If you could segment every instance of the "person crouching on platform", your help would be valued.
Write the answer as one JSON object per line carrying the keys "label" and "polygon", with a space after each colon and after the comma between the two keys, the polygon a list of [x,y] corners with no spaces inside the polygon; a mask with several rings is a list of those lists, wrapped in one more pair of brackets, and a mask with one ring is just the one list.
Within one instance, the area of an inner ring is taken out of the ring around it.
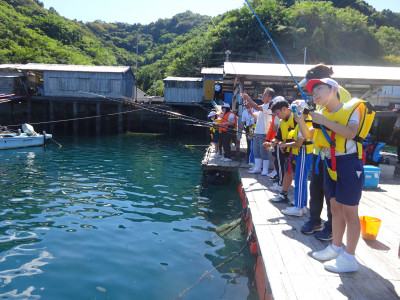
{"label": "person crouching on platform", "polygon": [[[363,165],[359,145],[354,139],[358,138],[359,132],[368,131],[370,124],[364,121],[369,113],[364,101],[355,98],[346,104],[340,103],[339,84],[331,78],[322,79],[313,79],[308,82],[306,87],[309,93],[312,94],[314,103],[325,108],[320,112],[310,112],[314,126],[309,128],[303,118],[300,118],[298,124],[304,138],[313,138],[315,144],[320,150],[321,159],[325,159],[323,165],[325,185],[331,203],[333,236],[332,244],[320,251],[313,252],[312,256],[316,259],[325,262],[324,266],[326,270],[337,273],[358,271],[358,264],[354,254],[360,235],[360,221],[358,213],[358,208],[364,181]],[[343,248],[342,240],[347,227],[347,238],[346,249]]]}
{"label": "person crouching on platform", "polygon": [[235,113],[230,110],[230,105],[226,102],[222,107],[223,114],[220,123],[214,122],[214,124],[219,126],[221,133],[221,139],[224,152],[224,156],[223,161],[232,161],[231,146],[231,140],[235,133],[231,130],[236,130],[237,126],[237,118]]}
{"label": "person crouching on platform", "polygon": [[[218,158],[219,156],[219,151],[218,153],[219,147],[218,147],[220,136],[220,132],[218,126],[214,125],[213,124],[210,128],[210,134],[212,142],[214,146],[214,154],[210,157],[214,158]],[[212,111],[211,111],[208,116],[209,117],[210,117],[213,122],[220,123],[220,120],[216,120],[218,116],[216,112]]]}
{"label": "person crouching on platform", "polygon": [[259,112],[258,118],[256,124],[253,141],[253,147],[255,162],[255,167],[248,172],[254,174],[262,173],[260,174],[264,176],[268,175],[269,159],[269,154],[263,145],[263,143],[266,137],[266,133],[268,132],[272,117],[269,103],[275,96],[275,91],[271,88],[266,88],[263,93],[262,98],[263,105],[259,105],[254,102],[244,91],[241,96],[241,97],[247,101],[250,106]]}

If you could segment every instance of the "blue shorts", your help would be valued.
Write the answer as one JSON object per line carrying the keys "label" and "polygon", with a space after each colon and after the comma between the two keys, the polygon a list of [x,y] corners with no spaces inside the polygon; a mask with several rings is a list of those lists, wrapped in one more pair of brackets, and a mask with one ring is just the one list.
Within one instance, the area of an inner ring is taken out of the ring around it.
{"label": "blue shorts", "polygon": [[214,143],[218,143],[220,138],[220,132],[217,130],[214,134],[213,132],[213,137],[212,142]]}
{"label": "blue shorts", "polygon": [[[330,176],[325,162],[323,163],[324,179],[326,189],[327,189],[329,198],[335,198],[337,202],[345,205],[354,206],[358,205],[360,201],[364,182],[364,175],[362,159],[358,159],[357,152],[353,154],[351,154],[340,156],[336,156],[337,176],[337,181],[334,181]],[[327,160],[329,166],[331,166],[331,159]]]}

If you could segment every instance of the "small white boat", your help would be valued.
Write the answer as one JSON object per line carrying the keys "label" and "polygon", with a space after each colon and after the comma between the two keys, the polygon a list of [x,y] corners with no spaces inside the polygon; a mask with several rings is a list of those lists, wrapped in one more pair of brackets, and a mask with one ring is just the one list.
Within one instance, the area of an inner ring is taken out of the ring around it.
{"label": "small white boat", "polygon": [[36,133],[31,125],[27,124],[23,124],[22,127],[23,133],[19,129],[17,133],[8,133],[8,132],[0,134],[0,150],[20,148],[38,146],[43,146],[47,139],[51,139],[53,135],[43,132],[43,134]]}

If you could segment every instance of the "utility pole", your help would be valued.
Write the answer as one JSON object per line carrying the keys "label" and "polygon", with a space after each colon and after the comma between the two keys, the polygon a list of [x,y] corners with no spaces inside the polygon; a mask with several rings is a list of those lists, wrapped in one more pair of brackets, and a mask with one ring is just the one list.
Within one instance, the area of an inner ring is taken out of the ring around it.
{"label": "utility pole", "polygon": [[304,49],[304,66],[306,63],[307,49],[307,48],[306,46]]}
{"label": "utility pole", "polygon": [[136,52],[136,69],[135,74],[136,72],[135,88],[136,89],[135,94],[135,99],[137,103],[138,86],[137,88],[138,69],[138,44],[139,34],[139,30],[137,31],[137,35]]}
{"label": "utility pole", "polygon": [[226,50],[225,52],[226,56],[225,62],[229,62],[230,60],[229,56],[232,52],[230,50]]}

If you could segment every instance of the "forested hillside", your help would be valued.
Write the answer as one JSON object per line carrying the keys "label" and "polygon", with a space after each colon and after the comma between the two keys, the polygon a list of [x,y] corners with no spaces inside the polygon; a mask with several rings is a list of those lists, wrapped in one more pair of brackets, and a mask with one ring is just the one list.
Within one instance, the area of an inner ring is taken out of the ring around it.
{"label": "forested hillside", "polygon": [[[247,6],[228,12],[213,19],[187,11],[177,15],[170,19],[160,19],[148,25],[119,23],[107,23],[100,21],[84,23],[62,17],[52,7],[47,11],[39,0],[0,0],[0,63],[30,63],[28,62],[103,65],[131,65],[134,69],[138,61],[138,82],[141,88],[154,94],[155,87],[159,96],[163,93],[162,77],[170,76],[199,76],[202,67],[221,66],[225,59],[224,51],[228,49],[232,52],[231,61],[271,62],[280,62],[279,57]],[[400,65],[400,14],[386,10],[378,12],[362,0],[306,1],[284,0],[252,0],[251,4],[288,63],[304,63],[304,49],[307,48],[307,63],[324,62],[330,64]]]}

